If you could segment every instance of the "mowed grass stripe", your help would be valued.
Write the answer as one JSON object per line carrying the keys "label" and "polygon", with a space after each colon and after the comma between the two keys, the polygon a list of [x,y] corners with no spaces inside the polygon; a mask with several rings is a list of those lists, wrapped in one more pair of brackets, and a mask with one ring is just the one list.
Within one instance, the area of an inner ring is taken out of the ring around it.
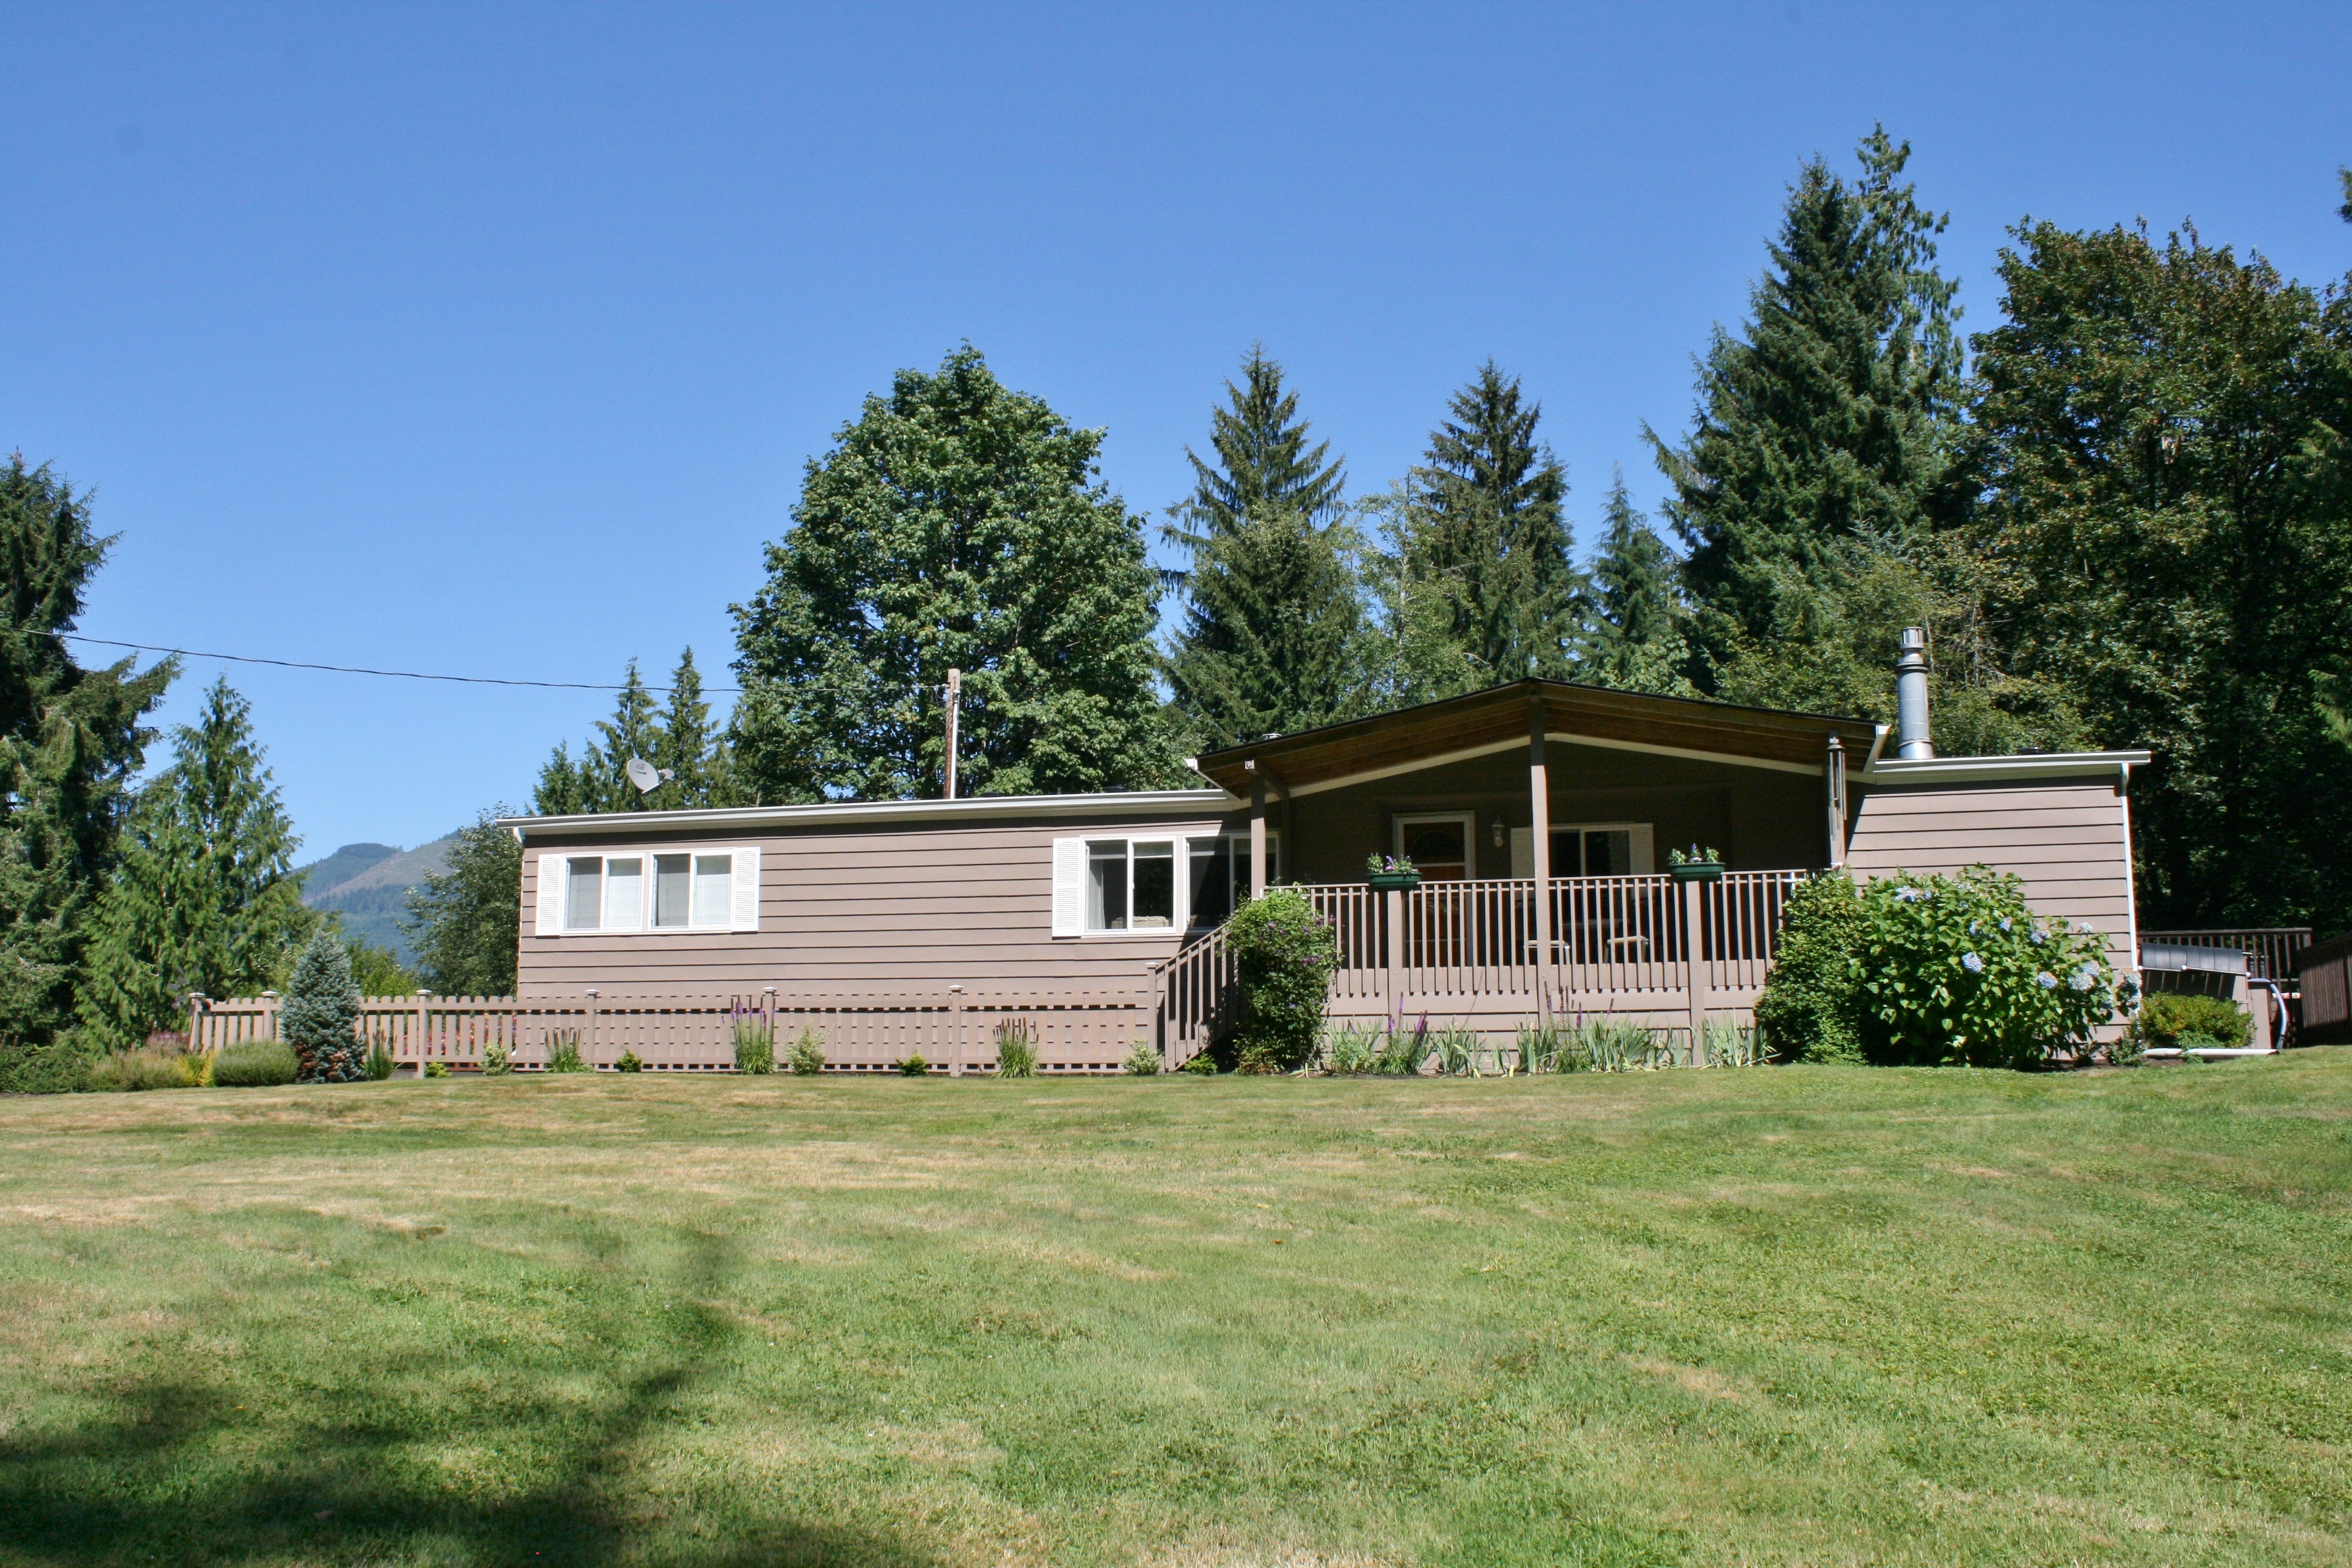
{"label": "mowed grass stripe", "polygon": [[1502,1081],[829,1081],[638,1077],[222,1090],[0,1101],[0,1563],[2323,1563],[2347,1560],[2352,1053],[2322,1049],[2273,1061],[2059,1077],[1816,1068]]}

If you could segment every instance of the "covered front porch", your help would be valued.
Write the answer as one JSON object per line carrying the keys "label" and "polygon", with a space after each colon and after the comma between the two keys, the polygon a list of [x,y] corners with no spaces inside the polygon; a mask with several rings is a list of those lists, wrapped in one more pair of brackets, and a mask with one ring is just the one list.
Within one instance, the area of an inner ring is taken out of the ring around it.
{"label": "covered front porch", "polygon": [[[1277,882],[1299,885],[1338,931],[1342,960],[1329,999],[1333,1023],[1430,1022],[1507,1037],[1523,1023],[1617,1014],[1673,1036],[1687,1054],[1709,1019],[1748,1022],[1771,962],[1773,942],[1789,895],[1812,871],[1843,863],[1848,816],[1844,763],[1872,758],[1882,732],[1866,721],[1740,709],[1529,680],[1444,702],[1201,756],[1198,770],[1249,802],[1248,832],[1232,848],[1234,893],[1255,895]],[[1221,931],[1196,916],[1193,938],[1159,971],[1165,1048],[1175,1058],[1201,1049],[1231,1021],[1232,977]],[[1365,879],[1368,855],[1408,857],[1422,874],[1419,887],[1377,891]],[[1720,872],[1677,877],[1668,861],[1674,850],[1719,857]]]}

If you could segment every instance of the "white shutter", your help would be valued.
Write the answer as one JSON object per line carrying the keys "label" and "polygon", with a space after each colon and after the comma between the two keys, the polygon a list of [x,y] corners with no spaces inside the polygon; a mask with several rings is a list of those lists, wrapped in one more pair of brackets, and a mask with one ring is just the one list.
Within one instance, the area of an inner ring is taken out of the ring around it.
{"label": "white shutter", "polygon": [[1053,840],[1052,934],[1056,937],[1083,935],[1085,929],[1086,904],[1087,840],[1072,837]]}
{"label": "white shutter", "polygon": [[1509,876],[1516,879],[1531,879],[1534,875],[1533,852],[1533,828],[1529,827],[1511,827],[1509,839],[1510,856]]}
{"label": "white shutter", "polygon": [[534,925],[535,934],[542,936],[557,934],[562,931],[563,889],[568,858],[559,854],[542,852],[537,858],[537,911]]}
{"label": "white shutter", "polygon": [[1650,824],[1634,824],[1630,828],[1630,856],[1632,875],[1654,875],[1656,870],[1654,826]]}
{"label": "white shutter", "polygon": [[759,929],[761,881],[760,877],[761,851],[756,847],[732,850],[731,930],[755,931]]}

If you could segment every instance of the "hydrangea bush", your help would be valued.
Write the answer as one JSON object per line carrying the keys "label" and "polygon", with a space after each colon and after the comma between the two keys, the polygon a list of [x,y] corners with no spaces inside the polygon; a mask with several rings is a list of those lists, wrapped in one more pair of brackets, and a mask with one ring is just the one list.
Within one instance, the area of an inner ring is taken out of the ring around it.
{"label": "hydrangea bush", "polygon": [[1862,896],[1864,917],[1858,961],[1864,1053],[1871,1060],[1893,1064],[2029,1065],[2090,1042],[2093,1030],[2113,1016],[2118,1005],[2117,983],[2102,936],[2087,925],[2037,915],[2027,907],[2020,878],[1975,866],[1956,878],[1905,875],[1872,882]]}

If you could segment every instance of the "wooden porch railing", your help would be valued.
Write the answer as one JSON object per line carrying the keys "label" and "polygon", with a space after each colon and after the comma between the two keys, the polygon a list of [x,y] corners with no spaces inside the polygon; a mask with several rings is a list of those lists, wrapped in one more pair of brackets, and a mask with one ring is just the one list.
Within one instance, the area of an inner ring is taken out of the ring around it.
{"label": "wooden porch railing", "polygon": [[[1717,881],[1684,884],[1661,875],[1557,879],[1552,882],[1552,990],[1539,1000],[1533,879],[1432,881],[1408,892],[1377,893],[1361,884],[1308,885],[1302,889],[1337,932],[1341,961],[1330,989],[1330,1015],[1337,1021],[1418,1018],[1503,1034],[1540,1015],[1626,1014],[1687,1037],[1697,1018],[1727,1015],[1748,1022],[1771,964],[1774,942],[1790,896],[1810,873],[1790,871],[1727,872]],[[1201,933],[1157,972],[1161,1049],[1171,1067],[1196,1054],[1230,1025],[1236,995],[1232,959],[1222,931]]]}
{"label": "wooden porch railing", "polygon": [[[994,1068],[998,1024],[1025,1020],[1042,1073],[1117,1072],[1129,1052],[1153,1037],[1155,996],[1150,986],[1130,986],[1010,988],[946,986],[764,992],[720,998],[591,994],[543,998],[422,996],[365,999],[354,1027],[360,1043],[383,1045],[399,1068],[415,1071],[435,1061],[466,1071],[478,1068],[488,1046],[504,1044],[516,1071],[539,1072],[567,1037],[593,1068],[610,1068],[628,1052],[654,1071],[734,1070],[736,1026],[747,1023],[771,1028],[780,1060],[804,1027],[817,1036],[828,1072],[886,1072],[908,1055],[921,1054],[933,1069],[953,1074]],[[268,996],[222,1001],[200,999],[191,1007],[190,1046],[205,1052],[244,1040],[276,1037],[280,999]]]}

